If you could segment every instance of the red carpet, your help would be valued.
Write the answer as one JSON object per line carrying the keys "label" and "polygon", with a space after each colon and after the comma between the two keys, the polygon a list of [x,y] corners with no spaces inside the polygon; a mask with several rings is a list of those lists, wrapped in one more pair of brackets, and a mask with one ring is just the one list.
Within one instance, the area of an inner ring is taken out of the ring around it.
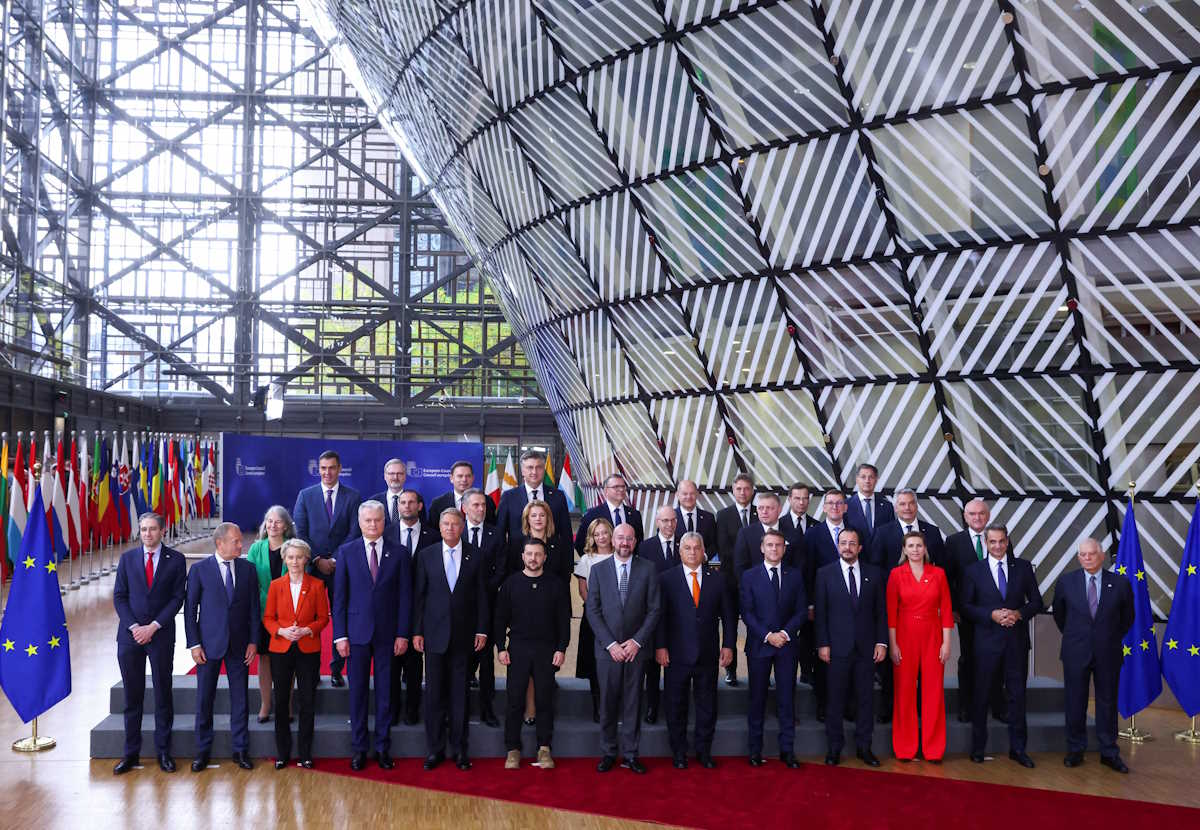
{"label": "red carpet", "polygon": [[[619,768],[602,775],[594,771],[596,759],[562,759],[548,772],[524,764],[519,771],[504,771],[501,758],[477,759],[473,771],[461,772],[448,762],[431,772],[421,770],[421,759],[397,759],[394,771],[383,771],[372,763],[361,773],[350,772],[347,759],[322,759],[317,771],[552,808],[700,828],[789,827],[918,828],[953,827],[959,830],[1009,830],[1016,825],[1167,829],[1200,826],[1200,810],[1070,793],[867,770],[862,768],[806,764],[799,770],[788,770],[774,759],[761,769],[750,768],[743,758],[721,759],[717,770],[705,770],[694,765],[685,771],[674,770],[667,759],[648,759],[649,775],[641,777]],[[1096,764],[1086,775],[1099,774]]]}

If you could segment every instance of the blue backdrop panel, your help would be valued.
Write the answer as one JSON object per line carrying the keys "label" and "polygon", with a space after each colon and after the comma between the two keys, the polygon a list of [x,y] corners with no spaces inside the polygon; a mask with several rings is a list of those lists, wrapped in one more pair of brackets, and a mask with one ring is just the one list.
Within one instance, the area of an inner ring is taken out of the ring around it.
{"label": "blue backdrop panel", "polygon": [[273,437],[223,433],[221,454],[221,498],[223,519],[237,523],[245,532],[256,531],[267,508],[274,504],[282,504],[291,512],[298,490],[319,482],[318,457],[322,451],[331,449],[339,453],[342,463],[341,482],[357,490],[364,499],[385,489],[382,465],[392,457],[403,458],[407,464],[407,486],[421,493],[427,506],[438,495],[450,489],[449,468],[456,460],[466,460],[474,466],[477,486],[483,483],[483,445],[477,442],[433,442]]}

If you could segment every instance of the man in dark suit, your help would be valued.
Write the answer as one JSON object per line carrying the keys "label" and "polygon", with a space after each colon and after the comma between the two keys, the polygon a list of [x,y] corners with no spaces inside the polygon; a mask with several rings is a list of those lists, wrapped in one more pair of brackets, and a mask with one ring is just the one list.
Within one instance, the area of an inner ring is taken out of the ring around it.
{"label": "man in dark suit", "polygon": [[[809,486],[801,482],[797,482],[790,485],[788,499],[788,510],[780,517],[779,527],[787,539],[790,550],[803,552],[803,535],[817,522],[807,512],[812,494]],[[806,622],[803,628],[799,659],[800,682],[811,685],[817,660],[812,620]]]}
{"label": "man in dark suit", "polygon": [[563,551],[571,551],[573,543],[569,510],[564,494],[559,490],[544,485],[546,454],[536,450],[525,450],[520,457],[522,484],[503,493],[497,511],[496,526],[501,535],[506,556],[519,563],[523,549],[522,514],[529,501],[543,500],[549,505],[555,528],[555,534],[561,541]]}
{"label": "man in dark suit", "polygon": [[[888,642],[886,603],[886,581],[881,570],[859,560],[861,545],[857,529],[849,526],[839,536],[839,562],[821,567],[816,577],[815,626],[819,659],[827,666],[827,699],[842,701],[853,686],[856,706],[855,731],[857,757],[870,766],[880,766],[871,749],[873,726],[873,669],[887,658]],[[834,717],[826,720],[827,746],[826,765],[838,765],[845,741],[843,723],[840,718]]]}
{"label": "man in dark suit", "polygon": [[431,771],[445,759],[448,725],[449,743],[459,770],[471,769],[468,747],[468,668],[472,654],[483,651],[488,642],[489,608],[485,592],[485,563],[476,548],[462,544],[463,514],[451,507],[439,516],[440,541],[417,552],[414,590],[413,645],[426,656],[426,687],[425,716],[427,752],[424,768]]}
{"label": "man in dark suit", "polygon": [[662,611],[657,632],[656,664],[665,668],[666,716],[674,768],[686,769],[688,704],[689,690],[696,705],[694,747],[698,762],[705,768],[716,767],[711,751],[717,716],[717,670],[730,662],[736,645],[737,621],[729,606],[722,573],[716,571],[706,572],[703,567],[705,558],[703,539],[698,532],[685,533],[680,542],[680,564],[661,572],[659,576]]}
{"label": "man in dark suit", "polygon": [[125,742],[122,759],[114,766],[114,774],[124,774],[138,765],[141,745],[146,663],[149,659],[155,694],[155,744],[160,768],[165,772],[174,772],[176,767],[170,752],[170,740],[173,720],[172,666],[175,641],[175,617],[185,600],[186,566],[184,555],[161,544],[166,522],[158,513],[146,512],[139,517],[138,525],[141,545],[124,553],[118,563],[112,599],[119,619],[117,634],[117,654],[125,700],[124,713]]}
{"label": "man in dark suit", "polygon": [[[717,540],[716,555],[720,568],[726,575],[726,587],[729,594],[729,602],[736,615],[740,605],[740,582],[735,571],[734,552],[738,533],[754,520],[752,502],[755,486],[754,479],[743,473],[736,476],[732,485],[733,504],[721,509],[716,515]],[[736,647],[732,661],[726,669],[724,681],[728,686],[738,686],[737,671],[738,658]],[[709,551],[710,560],[714,552]]]}
{"label": "man in dark suit", "polygon": [[[896,520],[878,526],[873,538],[870,551],[864,558],[886,575],[900,562],[904,534],[918,530],[924,537],[927,551],[934,565],[947,569],[947,557],[940,529],[935,525],[918,519],[918,502],[915,492],[910,488],[901,488],[894,493]],[[892,661],[886,659],[876,666],[876,673],[880,680],[881,696],[878,718],[880,723],[890,722],[893,709],[894,686]]]}
{"label": "man in dark suit", "polygon": [[[975,696],[974,677],[974,659],[975,625],[962,611],[963,576],[970,567],[987,556],[984,540],[984,530],[991,520],[990,510],[982,499],[970,499],[964,507],[963,514],[967,528],[948,537],[945,542],[946,570],[958,629],[960,653],[957,663],[958,691],[958,721],[965,722],[971,720]],[[1003,677],[999,676],[987,694],[993,717],[1003,722],[1008,720],[1003,688]],[[1012,553],[1010,544],[1008,554]]]}
{"label": "man in dark suit", "polygon": [[[415,559],[417,552],[440,541],[437,527],[422,518],[419,493],[411,489],[403,489],[396,502],[399,510],[398,519],[385,527],[384,534],[408,554],[410,567],[408,571],[410,580],[415,570]],[[422,697],[423,655],[415,648],[409,648],[392,660],[391,693],[393,723],[399,722],[402,716],[407,725],[414,725],[420,721]],[[401,703],[402,688],[405,692],[402,708]]]}
{"label": "man in dark suit", "polygon": [[[1030,645],[1029,621],[1044,608],[1032,564],[1010,555],[1007,527],[989,523],[983,536],[989,557],[969,567],[963,575],[963,614],[975,624],[975,689],[990,689],[997,674],[1003,674],[1008,706],[1009,757],[1026,768],[1032,768],[1035,764],[1025,751],[1027,732],[1025,697]],[[987,734],[988,700],[980,694],[974,702],[971,761],[983,763]]]}
{"label": "man in dark suit", "polygon": [[[463,500],[466,523],[463,535],[463,542],[478,551],[484,570],[485,596],[490,621],[495,612],[495,599],[504,579],[504,552],[500,543],[500,535],[493,525],[486,523],[486,505],[493,505],[491,501],[481,489],[470,488],[465,491]],[[494,710],[495,668],[493,656],[495,643],[489,642],[483,650],[472,654],[469,676],[473,676],[478,669],[479,685],[480,722],[496,729],[500,724]]]}
{"label": "man in dark suit", "polygon": [[717,534],[715,517],[712,513],[698,506],[698,487],[692,480],[682,480],[676,489],[676,543],[686,532],[698,532],[704,541],[705,551],[717,551]]}
{"label": "man in dark suit", "polygon": [[[392,458],[385,463],[384,468],[385,490],[370,496],[371,500],[378,501],[385,505],[386,517],[386,528],[390,530],[400,519],[400,509],[399,500],[406,488],[407,470],[406,462],[398,458]],[[424,505],[420,505],[419,509],[418,520],[423,523],[427,521]]]}
{"label": "man in dark suit", "polygon": [[[659,508],[655,518],[656,533],[638,544],[637,555],[653,563],[659,573],[678,565],[680,560],[676,537],[677,519],[675,510],[667,504]],[[661,668],[656,660],[646,659],[645,699],[646,703],[645,722],[653,725],[657,720],[661,696],[660,690]]]}
{"label": "man in dark suit", "polygon": [[748,712],[749,764],[762,767],[763,734],[769,678],[773,669],[776,679],[776,695],[780,758],[790,769],[800,766],[794,754],[794,698],[798,643],[808,604],[802,571],[784,565],[786,539],[779,530],[764,533],[761,544],[763,562],[747,570],[741,581],[741,609],[747,632],[750,703]]}
{"label": "man in dark suit", "polygon": [[[734,564],[736,577],[740,580],[741,576],[752,567],[762,563],[761,541],[767,531],[778,530],[788,538],[786,533],[780,526],[779,518],[781,503],[777,493],[759,493],[756,502],[756,518],[746,527],[738,531],[734,546]],[[802,554],[802,543],[794,547],[790,544],[786,544],[784,563],[790,567],[800,569]]]}
{"label": "man in dark suit", "polygon": [[[318,469],[321,480],[320,484],[305,488],[299,492],[292,515],[297,537],[309,543],[313,555],[309,567],[312,574],[324,580],[328,594],[333,597],[336,551],[345,543],[359,534],[357,513],[361,498],[357,490],[339,483],[341,467],[339,454],[329,449],[319,456]],[[335,688],[344,685],[342,675],[344,660],[335,650],[330,663],[330,681]]]}
{"label": "man in dark suit", "polygon": [[[634,556],[636,533],[631,525],[624,523],[613,531],[614,555],[594,564],[589,575],[585,612],[595,637],[595,652],[601,701],[601,739],[603,756],[597,767],[598,772],[608,772],[616,764],[619,749],[623,766],[638,774],[644,774],[646,769],[638,757],[641,721],[639,715],[646,660],[653,649],[661,608],[660,586],[655,567],[645,559]],[[620,742],[618,746],[618,721],[621,725]]]}
{"label": "man in dark suit", "polygon": [[886,498],[875,492],[878,481],[878,470],[873,464],[864,463],[859,465],[856,474],[856,492],[848,499],[846,519],[848,523],[864,531],[864,548],[869,550],[876,529],[895,519],[895,514],[892,506]]}
{"label": "man in dark suit", "polygon": [[578,555],[582,556],[587,532],[591,522],[598,518],[606,518],[613,524],[614,528],[623,523],[627,523],[633,526],[639,545],[644,538],[642,517],[636,507],[626,503],[627,483],[621,474],[611,474],[603,482],[604,503],[588,509],[583,515],[575,539],[575,550]]}
{"label": "man in dark suit", "polygon": [[227,676],[231,707],[230,721],[234,762],[244,770],[254,768],[248,756],[248,668],[257,653],[257,637],[262,618],[256,567],[242,556],[243,539],[240,529],[233,523],[223,522],[212,532],[215,554],[194,565],[188,574],[184,621],[187,646],[196,665],[197,697],[195,720],[196,755],[191,766],[192,772],[200,772],[208,767],[213,739],[213,707],[217,684],[223,664]]}
{"label": "man in dark suit", "polygon": [[[432,516],[439,517],[446,508],[453,507],[465,512],[464,503],[467,491],[473,488],[475,476],[472,465],[463,459],[453,463],[450,473],[450,478],[452,489],[436,497],[431,504],[429,509]],[[486,505],[485,524],[494,525],[496,521],[496,508],[490,499],[486,499]]]}
{"label": "man in dark suit", "polygon": [[382,769],[392,769],[394,764],[390,756],[391,696],[381,692],[391,689],[392,658],[403,655],[409,646],[412,591],[411,563],[407,552],[385,533],[386,509],[382,502],[368,500],[358,508],[358,520],[361,538],[346,543],[337,552],[340,563],[336,571],[332,615],[334,646],[342,657],[350,659],[351,735],[352,756],[350,766],[355,772],[365,765],[368,747],[368,693],[373,663],[375,690],[375,745],[377,762]]}
{"label": "man in dark suit", "polygon": [[1123,659],[1122,642],[1134,621],[1135,611],[1131,582],[1124,576],[1104,569],[1104,556],[1099,542],[1091,537],[1080,542],[1077,557],[1082,569],[1062,575],[1055,587],[1052,605],[1053,616],[1062,636],[1060,658],[1063,664],[1068,751],[1063,763],[1071,768],[1082,764],[1087,746],[1087,716],[1089,681],[1094,682],[1095,692],[1096,730],[1100,745],[1101,763],[1120,773],[1128,773],[1128,768],[1120,756],[1116,741],[1118,682]]}

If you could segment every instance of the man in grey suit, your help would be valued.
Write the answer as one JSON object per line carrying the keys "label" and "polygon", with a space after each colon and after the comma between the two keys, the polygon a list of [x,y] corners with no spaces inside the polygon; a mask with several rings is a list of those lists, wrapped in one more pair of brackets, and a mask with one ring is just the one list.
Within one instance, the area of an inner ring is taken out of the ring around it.
{"label": "man in grey suit", "polygon": [[602,758],[597,767],[598,772],[607,772],[617,763],[619,720],[621,724],[620,736],[621,765],[641,775],[647,771],[637,756],[641,725],[639,713],[646,659],[653,659],[654,634],[661,613],[659,581],[656,566],[648,560],[633,555],[637,541],[635,528],[624,522],[613,531],[614,555],[594,566],[590,574],[585,613],[595,635],[595,650],[601,702]]}

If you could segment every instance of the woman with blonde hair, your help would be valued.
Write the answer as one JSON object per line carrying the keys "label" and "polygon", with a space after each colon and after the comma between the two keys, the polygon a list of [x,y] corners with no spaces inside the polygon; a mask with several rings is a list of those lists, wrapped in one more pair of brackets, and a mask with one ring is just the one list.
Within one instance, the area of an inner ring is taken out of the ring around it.
{"label": "woman with blonde hair", "polygon": [[[280,505],[272,505],[266,512],[261,523],[258,538],[251,546],[246,556],[247,560],[256,567],[260,594],[260,608],[266,608],[268,588],[270,582],[281,577],[285,569],[282,557],[282,549],[286,541],[295,537],[295,525],[287,509]],[[258,676],[261,700],[258,722],[265,723],[270,720],[271,706],[272,668],[269,653],[270,632],[260,623],[258,639]]]}

